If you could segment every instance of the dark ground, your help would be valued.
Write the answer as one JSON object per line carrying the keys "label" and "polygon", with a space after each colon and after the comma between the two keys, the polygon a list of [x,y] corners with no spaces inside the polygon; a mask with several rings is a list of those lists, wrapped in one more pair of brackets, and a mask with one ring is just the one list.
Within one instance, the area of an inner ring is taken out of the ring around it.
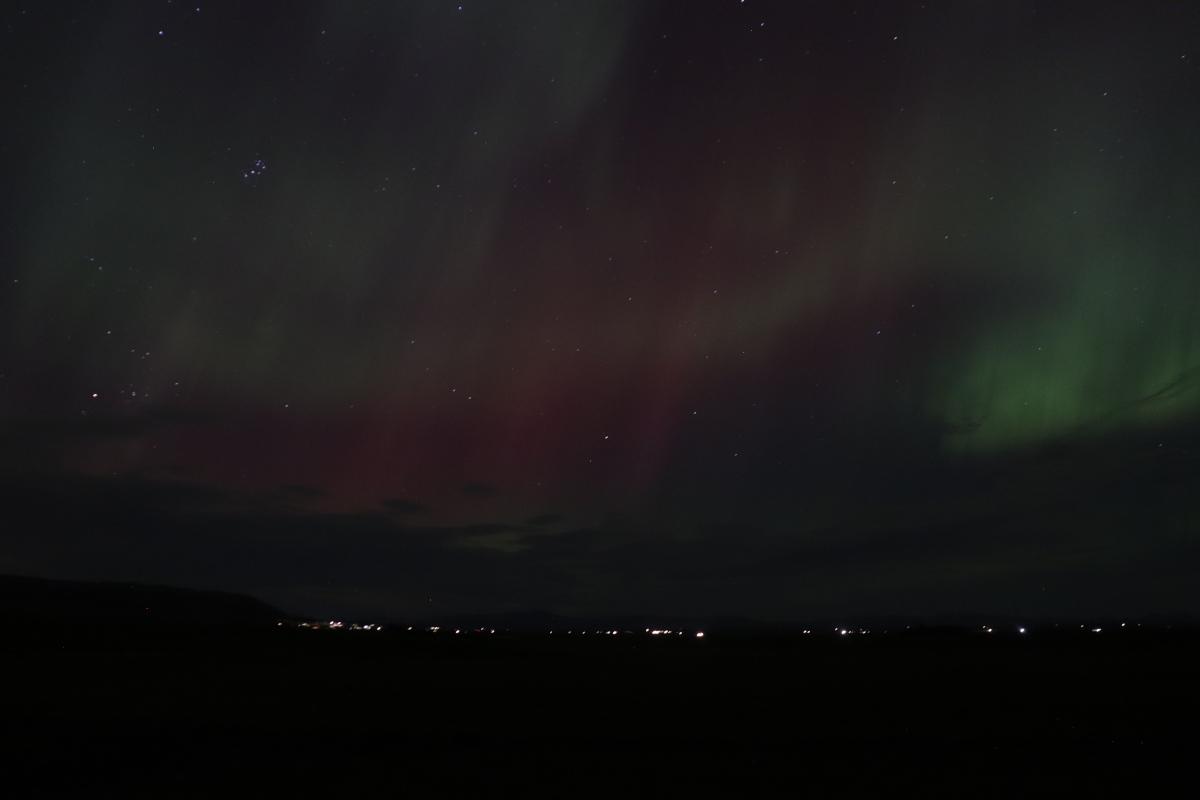
{"label": "dark ground", "polygon": [[1031,794],[1187,796],[1200,702],[1200,637],[1184,632],[1123,631],[1096,635],[1033,632],[1025,637],[973,634],[896,634],[866,638],[733,636],[679,639],[534,637],[181,626],[103,626],[48,623],[34,629],[9,626],[3,653],[5,684],[1,712],[8,780],[30,787],[9,796],[214,797],[254,791],[263,796],[418,796],[551,795],[898,796],[940,794],[975,797],[1017,797]]}

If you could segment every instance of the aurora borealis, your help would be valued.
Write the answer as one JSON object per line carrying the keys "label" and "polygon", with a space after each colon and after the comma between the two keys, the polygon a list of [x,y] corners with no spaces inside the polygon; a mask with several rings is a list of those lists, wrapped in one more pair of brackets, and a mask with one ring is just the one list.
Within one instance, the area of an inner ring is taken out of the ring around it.
{"label": "aurora borealis", "polygon": [[489,2],[33,3],[3,11],[5,114],[0,305],[0,438],[10,521],[0,571],[242,589],[290,606],[391,615],[486,609],[741,615],[783,620],[840,612],[956,613],[965,609],[1030,614],[1200,612],[1189,578],[1198,564],[1200,460],[1199,6],[1167,2]]}

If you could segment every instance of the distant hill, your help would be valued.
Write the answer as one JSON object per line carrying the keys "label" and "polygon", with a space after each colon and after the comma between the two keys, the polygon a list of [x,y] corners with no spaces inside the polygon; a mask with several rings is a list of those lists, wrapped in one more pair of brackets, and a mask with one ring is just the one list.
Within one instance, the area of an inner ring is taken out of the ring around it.
{"label": "distant hill", "polygon": [[287,615],[254,597],[239,594],[127,583],[66,581],[16,576],[0,576],[0,622],[11,624],[54,622],[102,624],[146,624],[253,625],[273,624]]}

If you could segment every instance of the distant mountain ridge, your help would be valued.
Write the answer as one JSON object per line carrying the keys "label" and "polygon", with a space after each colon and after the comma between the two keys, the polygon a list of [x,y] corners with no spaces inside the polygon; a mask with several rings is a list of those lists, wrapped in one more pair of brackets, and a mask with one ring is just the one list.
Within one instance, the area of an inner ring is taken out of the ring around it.
{"label": "distant mountain ridge", "polygon": [[0,621],[9,624],[56,622],[104,624],[272,625],[287,615],[266,603],[248,595],[121,582],[74,581],[0,575]]}

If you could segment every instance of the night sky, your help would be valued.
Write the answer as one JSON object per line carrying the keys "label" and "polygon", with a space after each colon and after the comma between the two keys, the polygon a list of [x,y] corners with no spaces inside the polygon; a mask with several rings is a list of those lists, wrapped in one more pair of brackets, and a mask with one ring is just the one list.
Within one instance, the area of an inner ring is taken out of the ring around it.
{"label": "night sky", "polygon": [[4,123],[0,146],[0,572],[243,590],[295,611],[397,618],[536,609],[567,614],[664,614],[791,621],[850,614],[1200,614],[1200,4],[1185,2],[819,2],[785,1],[104,2],[6,3],[0,17]]}

